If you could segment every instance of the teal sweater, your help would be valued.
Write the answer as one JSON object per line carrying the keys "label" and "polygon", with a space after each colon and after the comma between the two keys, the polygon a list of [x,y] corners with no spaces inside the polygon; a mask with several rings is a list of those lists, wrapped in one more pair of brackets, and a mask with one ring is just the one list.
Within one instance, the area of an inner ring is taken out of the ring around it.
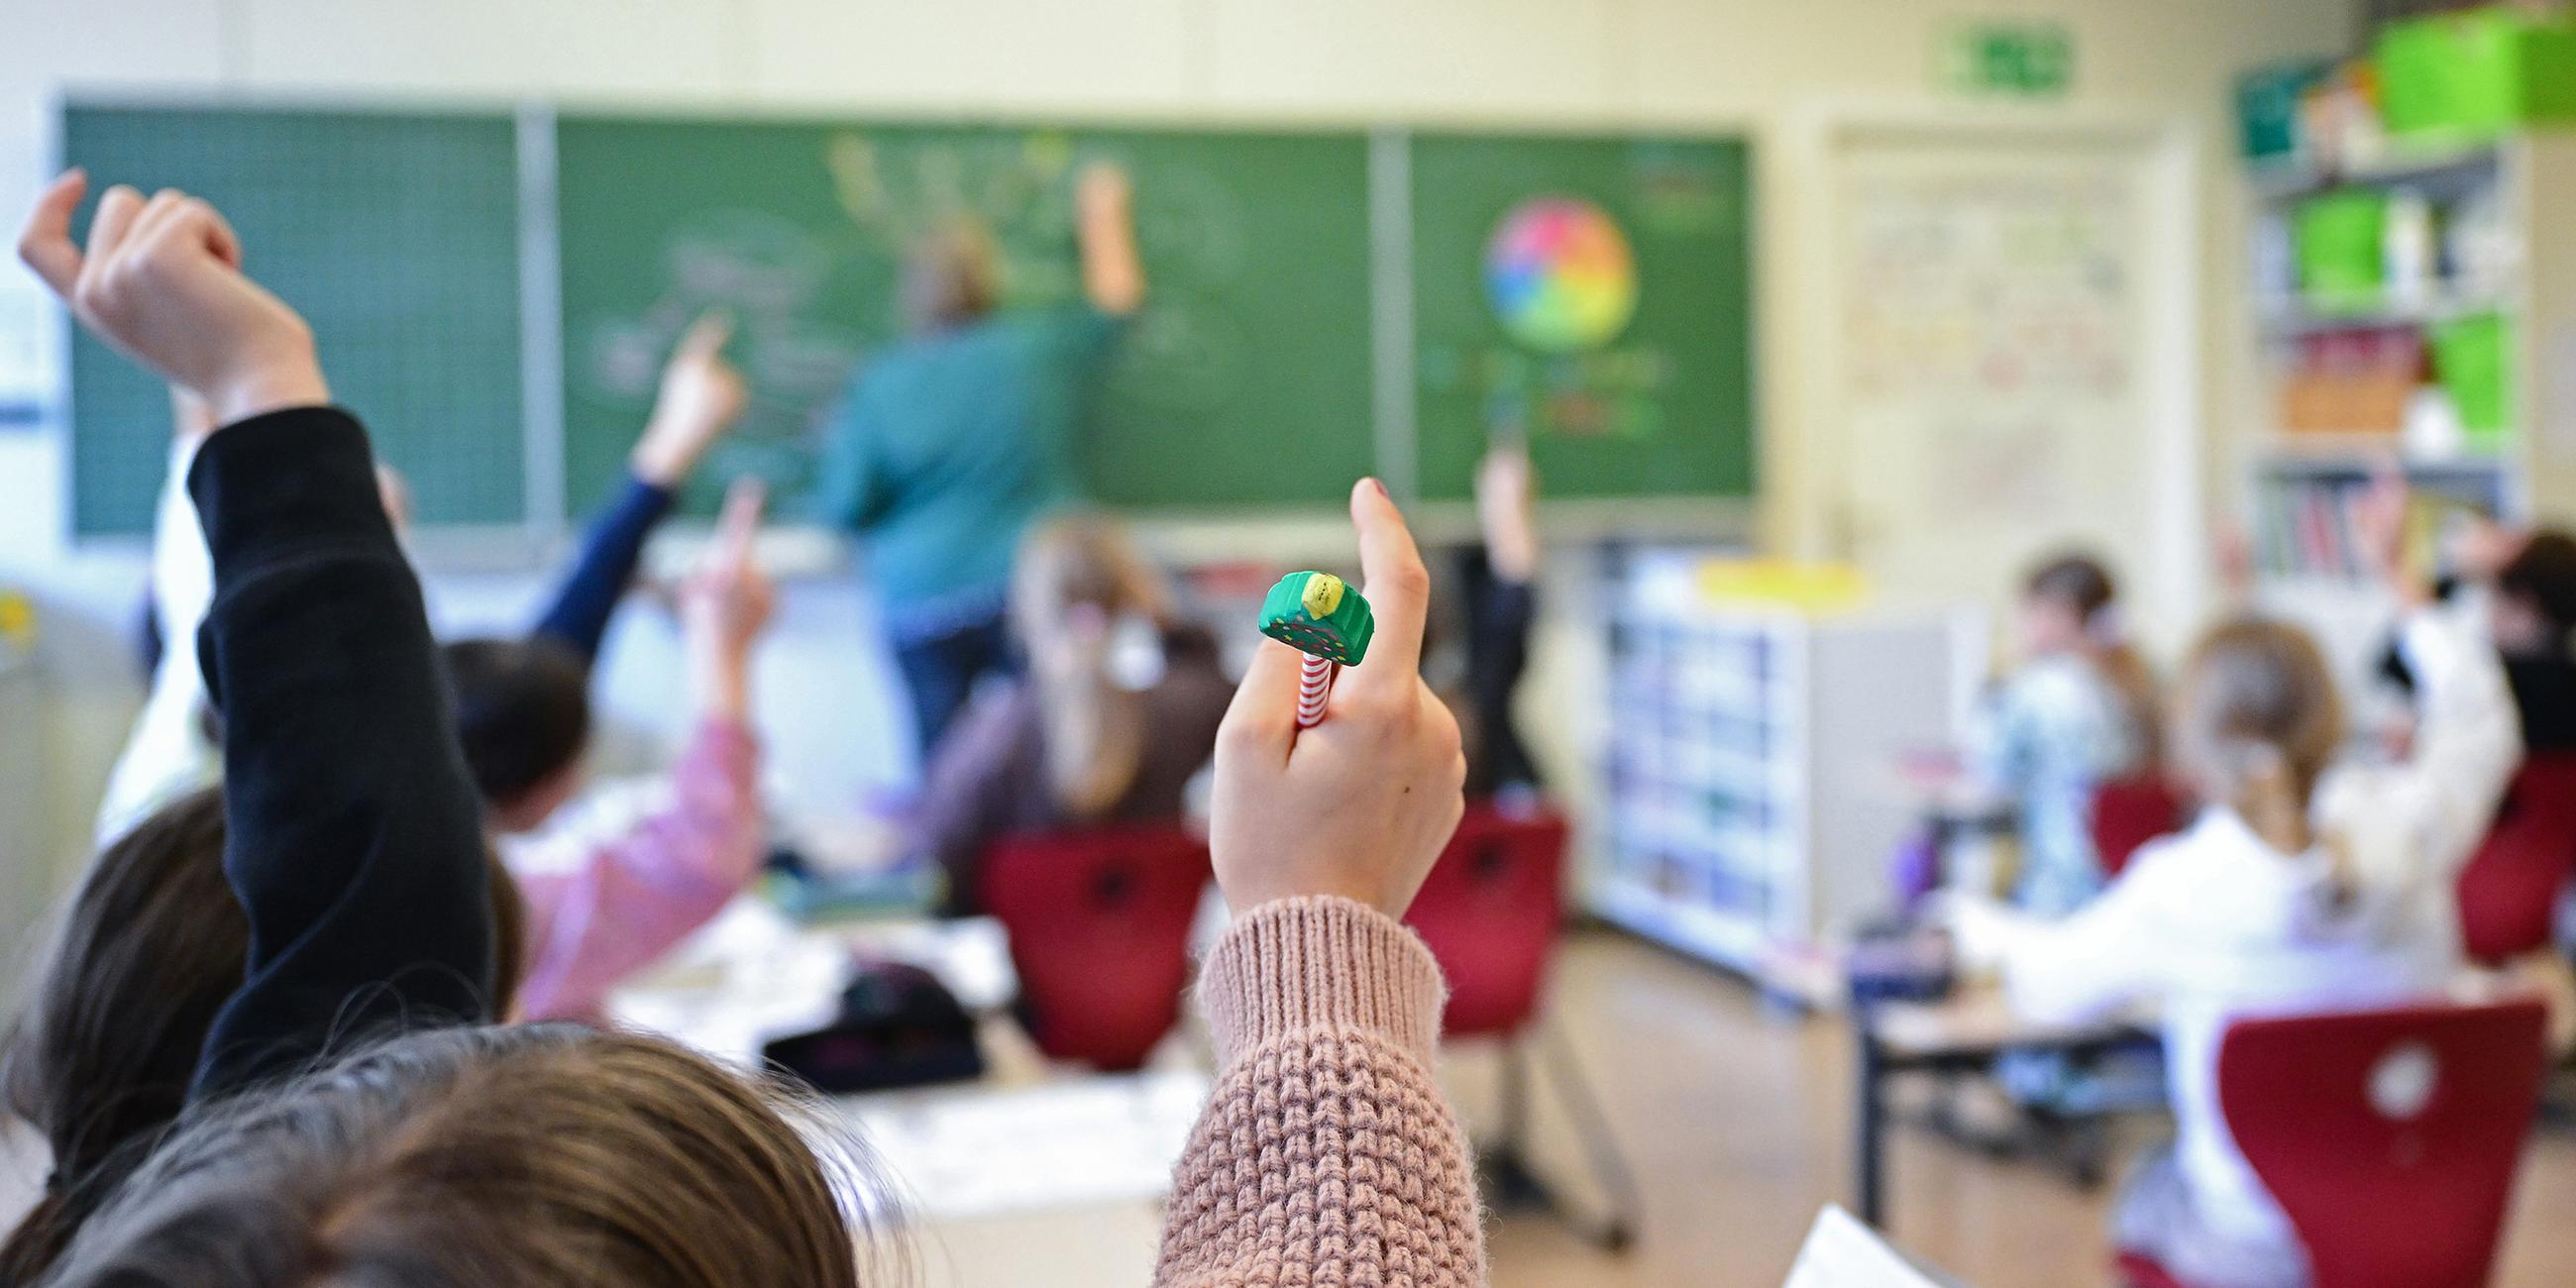
{"label": "teal sweater", "polygon": [[894,346],[865,364],[830,431],[819,492],[822,520],[861,537],[865,561],[893,629],[901,636],[931,633],[1003,600],[1017,543],[1031,520],[1076,500],[1075,441],[1121,327],[1119,321],[1084,305],[998,317]]}

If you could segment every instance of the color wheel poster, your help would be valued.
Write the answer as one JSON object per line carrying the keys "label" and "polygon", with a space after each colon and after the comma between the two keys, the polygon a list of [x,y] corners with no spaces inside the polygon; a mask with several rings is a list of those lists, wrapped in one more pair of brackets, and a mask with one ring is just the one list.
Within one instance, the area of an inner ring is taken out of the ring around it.
{"label": "color wheel poster", "polygon": [[1475,462],[1491,445],[1526,441],[1554,496],[1747,495],[1753,484],[1745,151],[1740,143],[1705,140],[1422,135],[1412,143],[1417,410],[1422,490],[1435,498],[1466,495]]}

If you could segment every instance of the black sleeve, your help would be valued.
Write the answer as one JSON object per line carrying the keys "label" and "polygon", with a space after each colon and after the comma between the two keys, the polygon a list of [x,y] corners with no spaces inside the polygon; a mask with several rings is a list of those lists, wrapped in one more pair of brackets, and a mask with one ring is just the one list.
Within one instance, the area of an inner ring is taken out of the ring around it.
{"label": "black sleeve", "polygon": [[215,594],[197,643],[210,697],[223,714],[227,877],[251,924],[244,982],[214,1020],[190,1091],[193,1101],[299,1068],[340,1038],[489,1018],[494,969],[487,872],[476,797],[456,742],[419,587],[381,510],[364,429],[336,408],[298,408],[251,418],[215,433],[197,455],[188,482],[211,548]]}
{"label": "black sleeve", "polygon": [[1487,795],[1509,786],[1540,787],[1536,764],[1520,736],[1512,715],[1512,700],[1528,664],[1530,637],[1537,609],[1536,589],[1530,582],[1505,579],[1495,574],[1483,548],[1471,548],[1461,555],[1460,566],[1468,612],[1466,695],[1474,710],[1475,745],[1468,748],[1471,795]]}
{"label": "black sleeve", "polygon": [[581,551],[550,607],[531,633],[563,642],[588,666],[594,662],[618,603],[633,582],[646,540],[673,506],[673,492],[629,475],[619,498],[595,519],[586,533]]}

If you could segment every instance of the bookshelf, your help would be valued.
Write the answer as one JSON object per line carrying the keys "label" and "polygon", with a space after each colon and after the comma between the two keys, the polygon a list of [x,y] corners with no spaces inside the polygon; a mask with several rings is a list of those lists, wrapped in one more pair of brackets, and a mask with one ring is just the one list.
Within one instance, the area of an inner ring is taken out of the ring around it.
{"label": "bookshelf", "polygon": [[1917,814],[1896,769],[1905,754],[1949,745],[1952,732],[1952,630],[1941,616],[1803,612],[1783,606],[1718,600],[1706,591],[1704,553],[1662,549],[1631,553],[1613,578],[1603,807],[1592,811],[1594,836],[1584,902],[1595,915],[1669,947],[1748,976],[1780,996],[1810,1003],[1830,1002],[1839,989],[1829,950],[1860,922],[1891,910],[1890,857]]}
{"label": "bookshelf", "polygon": [[[2576,133],[2530,130],[2486,142],[2396,140],[2380,158],[2332,169],[2301,161],[2254,164],[2246,173],[2252,238],[2248,307],[2268,396],[2244,442],[2258,603],[2336,641],[2355,631],[2371,640],[2385,611],[2354,555],[2350,508],[2375,471],[2393,462],[2418,493],[2408,537],[2429,553],[2454,515],[2469,509],[2523,522],[2576,520],[2576,239],[2563,235],[2564,213],[2576,204]],[[2335,203],[2357,193],[2380,209],[2376,284],[2320,283],[2305,240]],[[2359,685],[2370,650],[2357,646],[2336,659],[2349,682]]]}

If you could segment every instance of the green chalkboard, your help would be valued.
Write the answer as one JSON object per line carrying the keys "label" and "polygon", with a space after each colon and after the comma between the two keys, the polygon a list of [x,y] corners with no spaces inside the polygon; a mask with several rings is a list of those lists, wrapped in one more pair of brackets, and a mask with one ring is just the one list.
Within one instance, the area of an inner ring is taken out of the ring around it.
{"label": "green chalkboard", "polygon": [[769,478],[782,509],[802,501],[831,411],[872,352],[898,339],[894,305],[900,253],[923,230],[967,214],[994,231],[1004,250],[1006,307],[1042,307],[1079,295],[1070,213],[1072,177],[1093,158],[1124,164],[1136,186],[1139,241],[1151,284],[1147,306],[1122,344],[1083,447],[1086,483],[1103,503],[1156,508],[1332,501],[1372,466],[1367,141],[1359,134],[1027,129],[971,125],[719,121],[568,115],[557,123],[568,504],[576,514],[603,498],[650,406],[659,361],[695,314],[719,306],[736,319],[735,357],[756,392],[751,416],[702,476],[701,507],[720,479],[748,470]]}
{"label": "green chalkboard", "polygon": [[1494,440],[1526,437],[1550,497],[1750,496],[1755,484],[1747,149],[1738,141],[1644,136],[1522,136],[1422,133],[1410,139],[1417,456],[1423,493],[1450,499],[1468,495],[1475,463]]}
{"label": "green chalkboard", "polygon": [[[513,121],[506,115],[73,105],[63,116],[64,163],[88,168],[94,199],[111,184],[183,188],[214,201],[241,235],[247,267],[311,321],[336,398],[365,415],[381,455],[407,475],[420,519],[429,524],[518,524],[525,521],[517,163]],[[147,532],[166,463],[171,418],[161,384],[107,347],[82,335],[71,351],[73,526],[81,536]]]}

